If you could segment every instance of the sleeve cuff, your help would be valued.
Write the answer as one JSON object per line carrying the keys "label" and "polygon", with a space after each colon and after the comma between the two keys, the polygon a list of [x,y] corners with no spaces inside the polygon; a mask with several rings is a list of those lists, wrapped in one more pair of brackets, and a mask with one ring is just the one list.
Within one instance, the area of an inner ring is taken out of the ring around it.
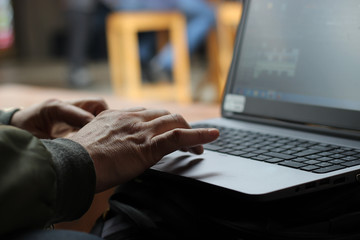
{"label": "sleeve cuff", "polygon": [[14,109],[6,111],[0,111],[0,124],[9,125],[13,115],[18,111],[21,109],[16,108],[18,109]]}
{"label": "sleeve cuff", "polygon": [[87,211],[91,204],[95,193],[96,176],[92,159],[86,150],[79,144],[68,139],[58,139],[54,140],[41,140],[47,149],[52,153],[57,177],[57,200],[55,212],[55,217],[52,221],[52,223],[63,221],[67,221],[76,219],[80,217]]}

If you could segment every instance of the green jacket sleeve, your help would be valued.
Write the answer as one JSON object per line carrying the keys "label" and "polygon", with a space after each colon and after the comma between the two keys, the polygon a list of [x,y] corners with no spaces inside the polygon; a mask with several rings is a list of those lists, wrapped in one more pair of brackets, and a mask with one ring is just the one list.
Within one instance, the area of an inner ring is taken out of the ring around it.
{"label": "green jacket sleeve", "polygon": [[76,219],[86,212],[92,202],[95,186],[95,173],[93,163],[85,149],[78,144],[67,139],[47,140],[39,140],[28,132],[9,126],[0,125],[0,236],[9,233],[23,229],[36,228],[41,228],[49,224],[60,221]]}

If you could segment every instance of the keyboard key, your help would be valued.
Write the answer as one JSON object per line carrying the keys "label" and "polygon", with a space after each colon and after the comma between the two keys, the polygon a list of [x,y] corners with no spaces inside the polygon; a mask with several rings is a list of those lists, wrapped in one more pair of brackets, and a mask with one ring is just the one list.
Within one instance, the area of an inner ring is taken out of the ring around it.
{"label": "keyboard key", "polygon": [[319,169],[321,167],[314,165],[308,165],[300,168],[303,170],[308,171],[312,171],[316,169]]}
{"label": "keyboard key", "polygon": [[317,166],[322,167],[328,167],[333,165],[333,164],[325,162],[321,162],[321,163],[316,164]]}
{"label": "keyboard key", "polygon": [[356,152],[354,151],[345,151],[347,152],[343,152],[342,154],[348,156],[356,155]]}
{"label": "keyboard key", "polygon": [[265,162],[272,163],[278,163],[285,160],[281,159],[282,158],[270,158],[266,160],[265,161]]}
{"label": "keyboard key", "polygon": [[282,152],[286,150],[282,148],[277,148],[279,147],[271,149],[271,152],[279,152],[277,153]]}
{"label": "keyboard key", "polygon": [[250,153],[246,153],[242,155],[239,156],[246,158],[251,158],[257,156],[257,154]]}
{"label": "keyboard key", "polygon": [[251,157],[251,159],[262,161],[264,161],[271,158],[272,157],[261,155],[257,155],[259,156]]}
{"label": "keyboard key", "polygon": [[329,156],[334,154],[331,152],[320,152],[322,153],[318,153],[318,155],[325,156]]}
{"label": "keyboard key", "polygon": [[285,159],[287,160],[295,158],[294,156],[286,154],[274,152],[268,152],[263,154],[265,155],[278,158]]}
{"label": "keyboard key", "polygon": [[322,157],[322,156],[315,154],[307,156],[306,157],[306,158],[311,159],[318,159]]}
{"label": "keyboard key", "polygon": [[350,156],[346,156],[348,157],[341,158],[341,160],[350,161],[358,160],[358,158],[356,157]]}
{"label": "keyboard key", "polygon": [[280,162],[279,165],[286,166],[294,168],[300,168],[306,166],[306,164],[298,162],[292,161],[282,161],[284,162]]}
{"label": "keyboard key", "polygon": [[285,145],[281,143],[274,143],[270,145],[268,145],[275,148],[282,147]]}
{"label": "keyboard key", "polygon": [[310,155],[315,154],[321,152],[317,150],[304,150],[306,151],[302,151],[295,154],[297,156],[301,157]]}
{"label": "keyboard key", "polygon": [[238,151],[235,151],[227,152],[232,155],[239,156],[246,154],[246,152],[242,151],[240,151],[236,150]]}
{"label": "keyboard key", "polygon": [[339,170],[345,168],[345,166],[339,165],[333,165],[328,167],[322,168],[320,168],[312,171],[315,173],[327,173],[333,171]]}
{"label": "keyboard key", "polygon": [[346,162],[343,160],[339,159],[336,159],[329,161],[330,163],[335,164],[340,164]]}
{"label": "keyboard key", "polygon": [[233,149],[229,148],[223,148],[217,151],[223,153],[228,153],[234,151]]}
{"label": "keyboard key", "polygon": [[283,154],[287,154],[291,155],[297,152],[298,151],[291,150],[287,150],[282,152]]}
{"label": "keyboard key", "polygon": [[315,145],[317,143],[302,143],[304,144],[300,144],[297,146],[308,148],[311,146]]}
{"label": "keyboard key", "polygon": [[[261,149],[269,151],[273,149],[274,148],[270,146],[266,146]],[[360,155],[360,154],[359,153],[359,155]]]}
{"label": "keyboard key", "polygon": [[232,148],[232,149],[238,145],[235,144],[229,144],[225,146],[228,148]]}
{"label": "keyboard key", "polygon": [[205,149],[210,150],[217,151],[223,148],[224,147],[209,144],[205,144],[204,147]]}
{"label": "keyboard key", "polygon": [[345,151],[345,150],[338,148],[335,149],[330,152],[335,153],[341,153]]}
{"label": "keyboard key", "polygon": [[310,160],[303,162],[306,164],[311,164],[309,165],[320,163],[322,162],[315,160]]}
{"label": "keyboard key", "polygon": [[322,161],[325,162],[323,161],[328,161],[333,160],[333,158],[327,157],[321,157],[316,160]]}
{"label": "keyboard key", "polygon": [[296,158],[292,159],[292,161],[303,162],[310,160],[306,158],[301,157],[303,158]]}
{"label": "keyboard key", "polygon": [[313,146],[311,146],[310,149],[312,149],[322,151],[328,151],[333,150],[333,148],[325,146],[317,145]]}
{"label": "keyboard key", "polygon": [[232,149],[237,150],[241,150],[247,148],[247,146],[239,145],[237,146],[236,146]]}
{"label": "keyboard key", "polygon": [[267,152],[269,151],[259,149],[259,150],[254,151],[253,153],[260,154],[262,154]]}
{"label": "keyboard key", "polygon": [[330,157],[335,158],[341,158],[345,157],[345,155],[339,154],[332,154],[334,155],[330,155]]}
{"label": "keyboard key", "polygon": [[253,152],[257,150],[258,149],[249,147],[247,148],[243,148],[242,151],[250,153],[251,152]]}
{"label": "keyboard key", "polygon": [[360,160],[356,160],[354,161],[350,161],[342,163],[341,164],[341,165],[349,167],[355,166],[360,164]]}
{"label": "keyboard key", "polygon": [[296,147],[291,150],[297,151],[297,152],[306,150],[306,148],[300,147]]}
{"label": "keyboard key", "polygon": [[262,148],[266,145],[265,144],[261,144],[257,143],[257,144],[252,145],[252,147],[257,148]]}

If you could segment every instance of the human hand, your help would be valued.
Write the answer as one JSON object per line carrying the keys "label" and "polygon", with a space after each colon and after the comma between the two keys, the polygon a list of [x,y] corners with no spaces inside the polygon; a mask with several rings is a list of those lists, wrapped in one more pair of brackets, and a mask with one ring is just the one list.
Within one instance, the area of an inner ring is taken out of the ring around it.
{"label": "human hand", "polygon": [[152,166],[160,160],[166,155],[174,151],[179,150],[189,151],[196,154],[200,154],[204,151],[201,145],[215,140],[219,135],[218,129],[191,129],[182,116],[175,114],[171,114],[167,111],[163,110],[147,110],[143,108],[135,108],[121,111],[110,110],[102,112],[96,118],[69,138],[79,143],[85,148],[93,159],[96,173],[96,192],[100,192],[136,177],[144,171]]}
{"label": "human hand", "polygon": [[28,131],[38,138],[46,138],[50,139],[64,136],[69,133],[82,127],[92,120],[97,115],[108,108],[104,100],[95,98],[93,99],[87,99],[69,102],[63,102],[58,100],[52,99],[39,104],[34,105],[16,112],[13,116],[10,124],[17,127]]}

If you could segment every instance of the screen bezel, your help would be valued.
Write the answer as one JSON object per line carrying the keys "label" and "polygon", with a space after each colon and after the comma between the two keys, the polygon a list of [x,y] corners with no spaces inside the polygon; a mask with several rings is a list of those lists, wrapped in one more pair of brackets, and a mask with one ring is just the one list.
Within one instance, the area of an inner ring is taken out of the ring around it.
{"label": "screen bezel", "polygon": [[279,120],[302,124],[308,124],[321,125],[336,128],[360,131],[360,111],[326,107],[287,102],[256,98],[246,97],[244,109],[241,113],[230,111],[224,109],[225,95],[230,92],[231,89],[235,80],[236,68],[240,59],[242,45],[245,27],[246,27],[249,9],[252,0],[243,0],[243,11],[240,23],[237,30],[233,57],[225,87],[222,102],[222,116],[225,117],[237,118],[237,116],[242,119],[247,116],[252,118],[254,117]]}

